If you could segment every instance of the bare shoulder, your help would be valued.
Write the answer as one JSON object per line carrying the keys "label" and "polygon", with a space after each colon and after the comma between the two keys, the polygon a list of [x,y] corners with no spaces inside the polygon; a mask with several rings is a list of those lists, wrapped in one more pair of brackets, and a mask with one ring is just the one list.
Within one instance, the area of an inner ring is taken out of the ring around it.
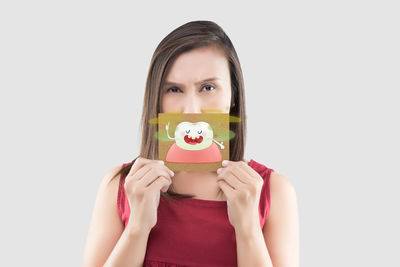
{"label": "bare shoulder", "polygon": [[119,176],[117,176],[117,173],[121,170],[122,166],[120,165],[112,167],[105,173],[105,174],[101,182],[101,186],[104,187],[113,188],[118,187],[119,183]]}
{"label": "bare shoulder", "polygon": [[108,170],[103,177],[99,186],[98,191],[98,198],[102,198],[103,199],[102,203],[105,204],[109,205],[116,211],[118,210],[117,203],[119,184],[120,181],[118,173],[121,169],[121,166],[115,166],[108,169]]}
{"label": "bare shoulder", "polygon": [[270,225],[270,226],[275,224],[278,225],[285,221],[293,221],[297,220],[298,212],[298,207],[297,196],[295,188],[291,181],[285,176],[274,171],[271,173],[270,180],[270,210],[266,221],[264,226]]}
{"label": "bare shoulder", "polygon": [[271,173],[270,180],[270,186],[271,198],[274,197],[278,197],[280,198],[285,196],[288,197],[296,197],[296,193],[295,188],[291,181],[288,178],[281,174],[274,171]]}
{"label": "bare shoulder", "polygon": [[116,174],[121,170],[121,166],[114,166],[107,170],[102,179],[98,188],[98,195],[100,195],[105,198],[107,198],[107,202],[113,203],[117,203],[117,199],[119,186],[119,182],[120,180],[118,175]]}
{"label": "bare shoulder", "polygon": [[282,219],[282,216],[288,216],[288,212],[291,216],[296,214],[298,205],[297,200],[297,196],[295,188],[291,181],[285,176],[274,171],[271,173],[270,180],[270,211],[268,216],[267,221],[273,221],[277,220]]}

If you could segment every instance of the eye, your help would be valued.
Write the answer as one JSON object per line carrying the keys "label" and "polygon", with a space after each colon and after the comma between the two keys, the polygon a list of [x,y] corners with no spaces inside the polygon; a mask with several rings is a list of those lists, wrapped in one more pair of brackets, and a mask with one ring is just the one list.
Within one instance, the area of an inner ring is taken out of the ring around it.
{"label": "eye", "polygon": [[211,88],[209,87],[214,88],[209,90],[207,89],[203,91],[210,91],[215,90],[215,86],[210,84],[207,84],[203,86],[202,89],[205,88]]}
{"label": "eye", "polygon": [[190,130],[186,130],[186,134],[189,134],[190,132]]}
{"label": "eye", "polygon": [[168,89],[167,89],[166,93],[167,91],[167,93],[171,91],[170,90],[175,90],[173,91],[172,92],[176,93],[174,92],[178,92],[176,90],[182,91],[178,88],[176,87],[172,87]]}
{"label": "eye", "polygon": [[202,130],[196,132],[199,134],[203,133],[202,132]]}

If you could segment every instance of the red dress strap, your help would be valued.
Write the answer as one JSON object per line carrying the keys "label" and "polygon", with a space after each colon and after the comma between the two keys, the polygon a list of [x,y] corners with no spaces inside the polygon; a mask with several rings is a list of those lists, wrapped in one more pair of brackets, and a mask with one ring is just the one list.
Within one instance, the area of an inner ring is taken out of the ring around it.
{"label": "red dress strap", "polygon": [[251,159],[249,163],[249,167],[250,166],[256,171],[257,171],[264,181],[261,192],[260,197],[259,210],[260,220],[260,224],[263,229],[264,225],[269,213],[270,209],[270,199],[271,201],[270,192],[270,178],[271,174],[274,170],[274,169],[266,167],[266,166],[257,162],[252,159]]}

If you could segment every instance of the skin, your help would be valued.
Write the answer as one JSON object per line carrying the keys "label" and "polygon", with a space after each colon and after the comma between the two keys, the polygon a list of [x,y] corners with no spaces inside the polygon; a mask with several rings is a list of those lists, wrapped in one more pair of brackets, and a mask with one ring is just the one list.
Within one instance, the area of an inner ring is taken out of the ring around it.
{"label": "skin", "polygon": [[[238,262],[238,267],[251,266],[263,266],[286,267],[299,266],[299,229],[297,199],[294,188],[288,179],[276,172],[272,173],[270,179],[271,205],[268,217],[262,229],[259,224],[257,211],[261,182],[259,174],[242,161],[235,162],[230,161],[218,172],[189,172],[178,172],[172,177],[175,190],[179,193],[194,194],[200,199],[219,200],[227,200],[229,221],[235,226]],[[224,112],[229,112],[231,95],[230,80],[227,62],[221,53],[217,50],[208,48],[194,50],[179,56],[168,76],[168,80],[179,82],[178,89],[163,96],[162,103],[164,112],[174,111],[195,113],[210,109],[218,109]],[[82,266],[103,266],[112,251],[115,251],[111,258],[115,261],[124,261],[132,266],[132,262],[143,260],[148,236],[141,229],[132,232],[129,228],[125,228],[118,214],[117,195],[119,179],[111,179],[120,170],[121,166],[116,166],[108,171],[104,177],[99,188],[84,251]],[[209,83],[215,86],[210,88],[195,83],[203,79],[216,76],[220,79]],[[139,259],[132,251],[141,255]]]}
{"label": "skin", "polygon": [[[295,189],[288,179],[276,172],[272,173],[270,178],[271,208],[265,224],[260,230],[258,212],[258,204],[263,181],[261,176],[248,165],[248,160],[235,162],[227,160],[217,172],[193,172],[177,171],[172,179],[173,189],[178,193],[195,195],[200,199],[227,201],[229,220],[235,228],[238,247],[238,266],[281,266],[299,266],[299,234],[298,207]],[[231,90],[229,69],[227,60],[221,51],[214,47],[203,47],[181,54],[176,60],[167,76],[166,81],[172,82],[162,88],[162,112],[200,113],[209,110],[217,110],[224,113],[230,113]],[[212,77],[217,77],[218,79],[204,83],[200,81]]]}

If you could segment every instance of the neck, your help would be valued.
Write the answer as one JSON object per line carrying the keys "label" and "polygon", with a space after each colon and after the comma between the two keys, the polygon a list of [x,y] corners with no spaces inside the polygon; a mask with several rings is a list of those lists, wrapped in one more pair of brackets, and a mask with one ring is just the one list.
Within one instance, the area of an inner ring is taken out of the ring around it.
{"label": "neck", "polygon": [[172,185],[176,192],[179,193],[187,194],[204,195],[211,190],[215,190],[220,191],[217,182],[217,175],[216,171],[176,171],[174,176],[172,178]]}

